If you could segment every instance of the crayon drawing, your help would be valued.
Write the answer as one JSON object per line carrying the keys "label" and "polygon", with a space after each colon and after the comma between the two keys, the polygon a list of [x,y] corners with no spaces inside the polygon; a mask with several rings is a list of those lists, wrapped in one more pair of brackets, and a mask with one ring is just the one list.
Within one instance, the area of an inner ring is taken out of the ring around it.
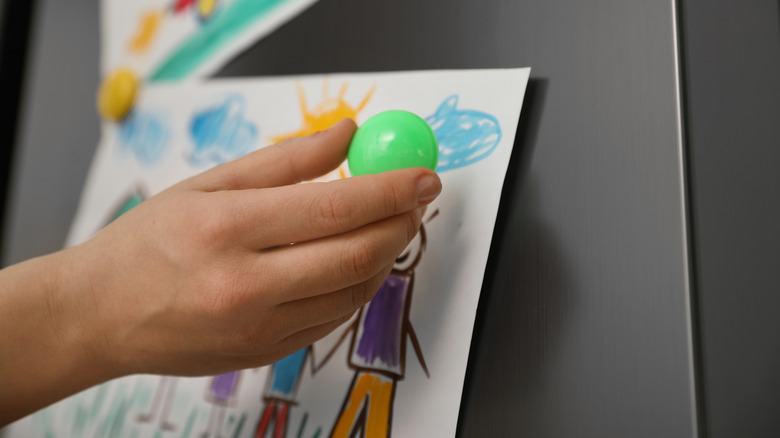
{"label": "crayon drawing", "polygon": [[[121,123],[106,123],[68,244],[77,244],[94,235],[95,231],[170,185],[220,163],[288,137],[304,135],[324,129],[347,115],[359,123],[384,110],[401,109],[426,117],[440,143],[439,174],[445,189],[428,208],[423,227],[395,264],[372,301],[330,335],[268,366],[203,377],[188,377],[135,375],[112,381],[73,396],[10,426],[6,438],[69,436],[76,438],[187,438],[223,436],[227,438],[422,437],[455,436],[473,326],[505,174],[510,157],[529,69],[312,75],[298,78],[248,78],[145,86],[131,117]],[[159,109],[161,127],[143,121],[144,109]],[[142,160],[150,144],[164,144],[157,160]],[[312,183],[347,177],[346,165]],[[142,145],[141,138],[157,139]]]}
{"label": "crayon drawing", "polygon": [[228,97],[215,106],[196,112],[192,118],[189,130],[192,146],[187,156],[189,162],[196,166],[212,164],[220,164],[238,158],[251,150],[258,138],[258,130],[255,124],[245,119],[245,99],[239,95],[233,95]]}
{"label": "crayon drawing", "polygon": [[160,8],[154,8],[141,13],[139,20],[138,28],[135,33],[128,42],[127,49],[131,54],[140,55],[147,51],[154,41],[158,31],[166,14],[167,10]]}
{"label": "crayon drawing", "polygon": [[[358,116],[365,108],[376,90],[376,86],[371,87],[355,107],[344,99],[350,84],[345,80],[335,97],[330,97],[329,87],[330,81],[326,76],[323,80],[323,91],[322,101],[310,109],[307,102],[306,94],[300,82],[296,82],[296,89],[302,125],[299,130],[271,138],[271,142],[275,143],[288,138],[310,135],[316,132],[325,130],[344,118],[350,118],[358,122]],[[332,179],[336,174],[340,178],[344,178],[348,175],[347,165],[342,165],[335,171],[325,176],[319,180]]]}
{"label": "crayon drawing", "polygon": [[176,430],[176,426],[170,419],[170,414],[171,406],[175,393],[177,378],[170,376],[160,376],[158,384],[153,397],[152,402],[147,411],[140,413],[136,416],[136,421],[143,423],[153,422],[157,417],[158,429],[165,431],[172,431]]}
{"label": "crayon drawing", "polygon": [[[397,383],[404,379],[406,367],[406,340],[410,341],[418,361],[426,376],[430,377],[420,344],[409,317],[414,286],[415,271],[426,248],[427,242],[425,225],[422,225],[416,237],[398,257],[390,274],[370,302],[360,310],[357,317],[346,329],[337,343],[326,356],[323,363],[328,360],[348,334],[352,334],[347,361],[348,366],[355,373],[330,435],[335,438],[350,438],[361,432],[360,436],[379,437],[391,437],[393,406]],[[429,217],[426,222],[437,216],[439,210],[435,210]]]}
{"label": "crayon drawing", "polygon": [[107,220],[104,221],[102,227],[113,221],[131,209],[137,206],[146,199],[148,198],[148,191],[142,184],[138,184],[130,189],[116,205],[110,214]]}
{"label": "crayon drawing", "polygon": [[162,158],[169,145],[170,131],[166,118],[159,113],[143,109],[137,109],[120,122],[118,133],[118,138],[121,149],[125,154],[131,155],[142,164],[149,166],[157,164]]}
{"label": "crayon drawing", "polygon": [[148,82],[180,80],[189,77],[204,77],[221,67],[235,55],[312,5],[317,0],[139,0],[135,1],[115,0],[103,0],[102,5],[103,12],[102,41],[105,46],[102,68],[104,73],[123,66],[129,68]]}
{"label": "crayon drawing", "polygon": [[199,435],[203,438],[216,437],[221,437],[223,428],[225,421],[225,415],[227,408],[235,404],[241,378],[242,371],[236,371],[215,376],[210,379],[205,396],[206,401],[211,404],[209,417],[207,425],[204,431]]}
{"label": "crayon drawing", "polygon": [[134,54],[140,55],[145,53],[155,41],[159,31],[165,22],[188,12],[198,19],[198,23],[203,23],[212,17],[217,9],[217,0],[176,0],[165,6],[153,6],[141,12],[140,15],[137,29],[130,38],[127,45],[127,50]]}
{"label": "crayon drawing", "polygon": [[493,116],[482,111],[457,109],[458,95],[456,94],[446,98],[433,115],[426,118],[426,122],[432,127],[439,143],[440,155],[437,172],[441,172],[465,166],[484,159],[495,150],[501,139],[501,130],[497,119]]}
{"label": "crayon drawing", "polygon": [[316,371],[314,366],[311,346],[302,349],[272,364],[268,372],[265,389],[262,396],[262,402],[263,406],[254,437],[259,438],[265,438],[270,433],[273,438],[283,437],[287,435],[287,431],[291,408],[298,404],[297,393],[307,360],[311,362],[311,374],[314,375]]}

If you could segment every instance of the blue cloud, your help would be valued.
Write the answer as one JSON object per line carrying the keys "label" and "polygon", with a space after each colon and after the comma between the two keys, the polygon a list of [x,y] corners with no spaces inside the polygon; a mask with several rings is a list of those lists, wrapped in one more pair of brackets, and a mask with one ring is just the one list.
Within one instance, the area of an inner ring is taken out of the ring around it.
{"label": "blue cloud", "polygon": [[142,109],[138,109],[133,111],[119,127],[118,136],[122,150],[133,154],[142,164],[149,165],[157,164],[168,146],[169,134],[169,129],[159,115]]}
{"label": "blue cloud", "polygon": [[239,157],[247,153],[256,142],[258,135],[258,130],[255,125],[244,118],[245,101],[241,96],[233,95],[217,106],[195,113],[190,124],[190,133],[193,144],[193,148],[188,158],[193,165],[197,165],[209,163],[222,163]]}
{"label": "blue cloud", "polygon": [[449,97],[439,106],[434,115],[425,119],[433,129],[439,143],[439,159],[437,172],[442,172],[466,166],[484,159],[493,152],[499,143],[502,135],[498,120],[493,116],[487,113],[475,110],[457,110],[458,94]]}

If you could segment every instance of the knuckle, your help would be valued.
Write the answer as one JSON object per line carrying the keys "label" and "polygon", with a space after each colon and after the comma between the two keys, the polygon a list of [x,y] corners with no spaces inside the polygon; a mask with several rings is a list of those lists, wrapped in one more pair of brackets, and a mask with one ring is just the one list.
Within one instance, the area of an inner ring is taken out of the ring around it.
{"label": "knuckle", "polygon": [[195,232],[194,236],[198,236],[209,246],[217,244],[225,239],[233,226],[233,220],[232,215],[228,214],[224,208],[213,208],[194,212],[190,214]]}
{"label": "knuckle", "polygon": [[222,319],[232,318],[243,307],[243,296],[238,278],[233,274],[220,269],[210,271],[212,272],[201,281],[201,287],[205,298],[203,303],[207,311],[217,318]]}
{"label": "knuckle", "polygon": [[421,218],[417,211],[413,211],[405,215],[406,219],[405,221],[406,241],[408,243],[416,236],[419,231],[421,224]]}
{"label": "knuckle", "polygon": [[389,214],[394,214],[397,212],[401,211],[402,204],[402,200],[404,196],[401,189],[392,183],[384,184],[383,188],[382,197],[385,203],[384,205],[385,211]]}
{"label": "knuckle", "polygon": [[241,188],[241,181],[244,179],[240,172],[237,171],[235,163],[223,163],[214,169],[214,171],[217,175],[217,182],[216,186],[228,190],[235,190]]}
{"label": "knuckle", "polygon": [[357,239],[352,242],[344,257],[344,262],[343,270],[345,275],[355,280],[361,281],[368,278],[375,273],[378,267],[381,266],[381,252],[376,244],[364,239]]}
{"label": "knuckle", "polygon": [[342,228],[348,224],[352,213],[345,193],[341,190],[337,189],[329,192],[326,196],[320,197],[314,204],[315,211],[312,213],[319,221],[319,225],[325,230],[330,230],[336,228]]}
{"label": "knuckle", "polygon": [[283,336],[278,324],[273,324],[274,318],[269,315],[267,318],[253,318],[245,320],[241,323],[234,325],[232,329],[224,335],[224,339],[225,349],[233,354],[251,356],[271,349]]}
{"label": "knuckle", "polygon": [[351,302],[349,307],[344,310],[343,314],[350,314],[364,305],[372,299],[376,291],[366,282],[352,287],[351,293]]}

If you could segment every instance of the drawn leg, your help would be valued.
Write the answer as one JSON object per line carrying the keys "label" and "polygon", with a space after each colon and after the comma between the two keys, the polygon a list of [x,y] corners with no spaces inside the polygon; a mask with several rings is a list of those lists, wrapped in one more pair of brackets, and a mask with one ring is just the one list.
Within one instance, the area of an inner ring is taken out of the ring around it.
{"label": "drawn leg", "polygon": [[168,431],[174,431],[176,428],[175,424],[169,421],[169,416],[173,399],[175,392],[176,387],[177,379],[173,377],[168,377],[169,381],[165,399],[163,405],[161,413],[160,421],[160,425],[163,430]]}
{"label": "drawn leg", "polygon": [[222,433],[224,429],[224,420],[227,408],[228,407],[222,406],[218,406],[218,418],[215,431],[215,435],[219,438],[222,438]]}
{"label": "drawn leg", "polygon": [[274,434],[274,438],[284,438],[287,426],[288,417],[289,411],[289,404],[285,403],[280,403],[277,413],[275,423]]}
{"label": "drawn leg", "polygon": [[213,430],[215,430],[214,424],[215,422],[215,418],[218,414],[217,410],[218,410],[217,406],[212,405],[210,410],[209,419],[205,430],[201,434],[201,438],[207,438],[211,436]]}
{"label": "drawn leg", "polygon": [[155,390],[150,408],[146,413],[139,414],[136,418],[138,422],[150,422],[153,418],[159,407],[160,403],[167,386],[172,378],[167,376],[161,376],[158,385]]}
{"label": "drawn leg", "polygon": [[391,408],[394,389],[393,381],[370,373],[360,372],[354,380],[336,423],[330,436],[334,438],[350,438],[358,428],[362,428],[365,432],[364,436],[375,437],[389,437]]}
{"label": "drawn leg", "polygon": [[255,438],[264,438],[274,414],[275,410],[275,402],[267,402],[265,406],[259,423],[256,431]]}
{"label": "drawn leg", "polygon": [[394,381],[378,376],[372,376],[371,388],[369,397],[367,401],[367,415],[365,427],[365,436],[372,437],[389,437],[392,415],[392,407],[395,385]]}

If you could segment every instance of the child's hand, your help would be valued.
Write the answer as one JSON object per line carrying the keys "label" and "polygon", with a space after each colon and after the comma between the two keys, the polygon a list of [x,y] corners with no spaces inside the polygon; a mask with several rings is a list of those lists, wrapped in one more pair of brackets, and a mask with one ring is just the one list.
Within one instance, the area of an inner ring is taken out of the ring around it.
{"label": "child's hand", "polygon": [[123,215],[89,241],[71,250],[72,272],[89,282],[82,296],[83,328],[98,339],[92,342],[118,375],[142,372],[181,375],[204,375],[268,364],[320,339],[348,319],[357,309],[370,300],[391,269],[395,258],[418,232],[423,207],[436,197],[441,188],[437,175],[428,169],[414,168],[323,183],[295,184],[330,172],[342,162],[356,125],[348,119],[323,132],[270,146],[175,185]]}

